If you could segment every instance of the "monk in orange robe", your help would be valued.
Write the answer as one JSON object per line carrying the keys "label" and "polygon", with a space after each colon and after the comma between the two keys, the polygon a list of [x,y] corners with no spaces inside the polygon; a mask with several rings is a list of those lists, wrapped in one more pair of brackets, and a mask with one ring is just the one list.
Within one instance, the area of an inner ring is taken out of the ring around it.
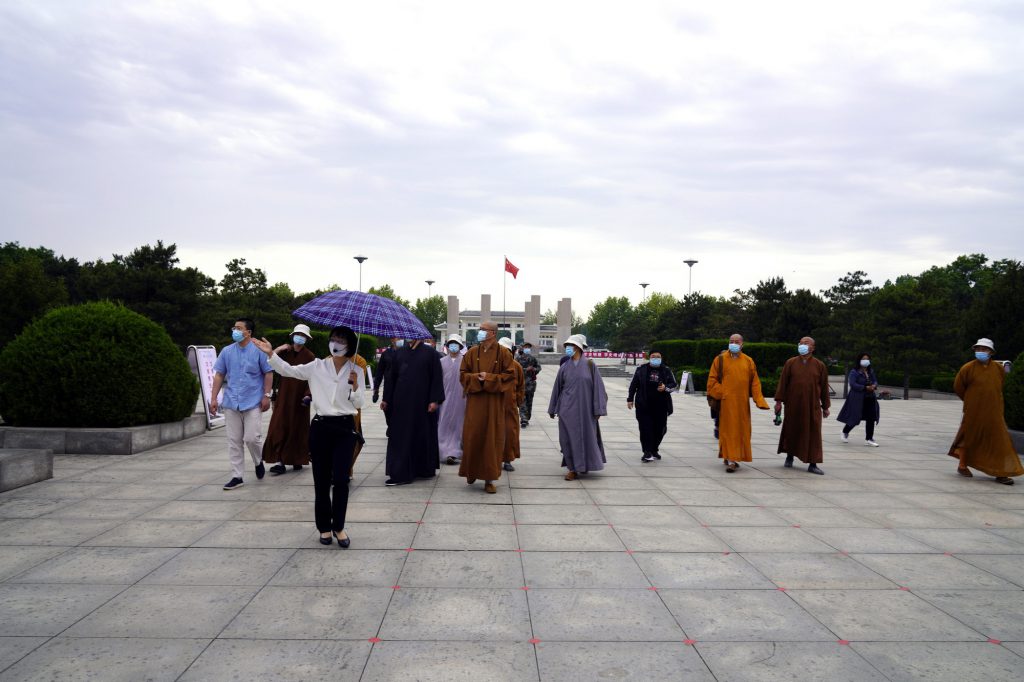
{"label": "monk in orange robe", "polygon": [[739,462],[752,462],[750,401],[751,397],[759,409],[766,410],[771,409],[763,397],[755,362],[742,352],[743,336],[734,333],[729,340],[729,350],[723,352],[713,361],[707,383],[707,394],[721,401],[719,412],[719,458],[723,459],[727,472],[732,474],[739,466]]}
{"label": "monk in orange robe", "polygon": [[[512,366],[515,376],[513,381],[508,383],[506,393],[506,437],[503,455],[503,470],[508,471],[515,471],[512,461],[521,457],[520,438],[520,424],[519,407],[525,400],[525,372],[517,360]],[[514,356],[512,340],[506,337],[499,340],[500,344]]]}
{"label": "monk in orange robe", "polygon": [[460,368],[460,382],[466,394],[466,405],[463,429],[463,455],[458,475],[465,478],[470,485],[479,479],[485,482],[484,491],[492,494],[497,492],[493,482],[500,478],[506,437],[506,392],[508,384],[514,381],[514,360],[511,353],[497,343],[497,325],[490,321],[484,321],[478,331],[479,343],[467,351]]}
{"label": "monk in orange robe", "polygon": [[1024,468],[1010,438],[1004,417],[1003,385],[1005,376],[1004,367],[991,359],[995,347],[991,340],[983,338],[978,340],[974,348],[976,358],[961,367],[954,381],[954,390],[963,402],[963,419],[948,454],[959,459],[958,473],[971,478],[970,467],[995,477],[996,482],[1008,485],[1015,483],[1011,477],[1024,475]]}
{"label": "monk in orange robe", "polygon": [[816,464],[823,462],[822,433],[822,419],[829,416],[830,406],[828,375],[826,365],[813,357],[815,343],[812,337],[802,337],[798,346],[799,355],[787,361],[783,368],[775,396],[775,413],[780,415],[784,403],[786,409],[777,453],[787,453],[785,467],[792,468],[794,455],[808,465],[808,472],[821,475],[825,474]]}

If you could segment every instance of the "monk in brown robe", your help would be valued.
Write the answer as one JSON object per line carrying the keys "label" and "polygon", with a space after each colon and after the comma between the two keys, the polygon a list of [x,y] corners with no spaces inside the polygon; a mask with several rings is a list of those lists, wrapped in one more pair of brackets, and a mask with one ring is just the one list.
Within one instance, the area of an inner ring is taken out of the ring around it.
{"label": "monk in brown robe", "polygon": [[[514,381],[508,383],[506,393],[506,437],[503,455],[503,470],[508,471],[515,471],[512,461],[521,457],[520,438],[520,424],[519,407],[525,400],[525,374],[521,364],[517,361],[511,364],[515,374]],[[515,356],[513,342],[508,338],[499,339],[499,344]]]}
{"label": "monk in brown robe", "polygon": [[[268,471],[275,476],[286,473],[287,465],[291,465],[295,471],[310,463],[308,441],[311,395],[307,381],[286,377],[281,377],[268,432],[263,447],[262,454],[264,463],[275,463]],[[305,345],[311,338],[309,326],[300,323],[294,328],[290,345],[279,353],[280,358],[290,365],[304,365],[317,359]]]}
{"label": "monk in brown robe", "polygon": [[500,478],[506,437],[506,386],[514,380],[514,360],[511,353],[497,343],[497,325],[490,321],[484,321],[479,328],[477,345],[471,348],[464,357],[460,369],[460,382],[466,394],[466,406],[463,430],[463,455],[458,475],[466,478],[469,485],[480,479],[485,481],[484,491],[492,494],[497,492],[493,482]]}
{"label": "monk in brown robe", "polygon": [[813,356],[815,343],[812,337],[803,337],[798,344],[799,355],[787,361],[782,370],[775,396],[775,414],[780,414],[785,404],[786,410],[777,453],[787,453],[785,467],[792,468],[794,456],[807,463],[809,472],[821,475],[825,474],[816,464],[823,462],[822,437],[822,419],[829,416],[830,403],[827,367]]}
{"label": "monk in brown robe", "polygon": [[1003,386],[1005,375],[1004,367],[991,359],[994,351],[994,342],[984,337],[974,347],[975,359],[962,366],[954,380],[954,390],[963,402],[963,419],[948,454],[959,459],[958,473],[966,477],[973,477],[968,466],[995,477],[996,482],[1008,485],[1014,485],[1013,477],[1024,474],[1024,469],[1010,437],[1004,418]]}
{"label": "monk in brown robe", "polygon": [[739,462],[752,462],[750,401],[752,397],[757,407],[763,410],[771,409],[763,397],[755,361],[742,352],[743,336],[734,333],[729,340],[729,350],[723,352],[713,361],[707,383],[707,394],[721,401],[719,413],[719,454],[729,474],[739,469]]}

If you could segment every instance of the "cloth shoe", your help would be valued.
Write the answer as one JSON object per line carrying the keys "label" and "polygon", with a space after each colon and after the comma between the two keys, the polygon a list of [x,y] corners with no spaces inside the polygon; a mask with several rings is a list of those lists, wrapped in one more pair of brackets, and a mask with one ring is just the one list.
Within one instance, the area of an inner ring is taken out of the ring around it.
{"label": "cloth shoe", "polygon": [[233,478],[223,486],[223,490],[231,490],[235,489],[244,485],[243,479],[238,478]]}
{"label": "cloth shoe", "polygon": [[255,468],[256,476],[258,480],[262,480],[264,478],[266,470],[262,459],[259,464]]}
{"label": "cloth shoe", "polygon": [[874,447],[879,447],[879,444],[873,440],[866,440],[865,442],[865,446]]}
{"label": "cloth shoe", "polygon": [[277,476],[286,473],[287,469],[284,464],[276,464],[269,469],[270,475]]}
{"label": "cloth shoe", "polygon": [[640,460],[645,463],[654,461],[654,457],[652,454],[645,452]]}

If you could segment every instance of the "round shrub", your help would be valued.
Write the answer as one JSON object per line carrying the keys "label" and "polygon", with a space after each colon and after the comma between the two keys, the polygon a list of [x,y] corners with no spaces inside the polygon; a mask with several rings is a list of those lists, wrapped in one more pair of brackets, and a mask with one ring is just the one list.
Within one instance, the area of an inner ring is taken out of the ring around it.
{"label": "round shrub", "polygon": [[1014,360],[1012,371],[1006,378],[1004,384],[1004,414],[1008,428],[1016,430],[1024,430],[1024,351]]}
{"label": "round shrub", "polygon": [[113,303],[98,302],[55,309],[26,327],[0,354],[0,414],[9,425],[41,427],[120,427],[178,421],[194,413],[199,387],[183,354],[163,328],[145,317]]}

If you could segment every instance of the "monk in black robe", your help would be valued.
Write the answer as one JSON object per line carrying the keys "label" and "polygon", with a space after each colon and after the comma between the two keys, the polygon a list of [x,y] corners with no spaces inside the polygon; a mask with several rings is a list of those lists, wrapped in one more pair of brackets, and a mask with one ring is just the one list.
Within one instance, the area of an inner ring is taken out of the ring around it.
{"label": "monk in black robe", "polygon": [[419,340],[412,340],[395,351],[388,374],[384,379],[382,409],[390,415],[390,421],[386,460],[387,485],[402,485],[410,483],[416,478],[431,478],[439,468],[438,421],[438,407],[444,399],[443,374],[439,355],[431,346]]}

